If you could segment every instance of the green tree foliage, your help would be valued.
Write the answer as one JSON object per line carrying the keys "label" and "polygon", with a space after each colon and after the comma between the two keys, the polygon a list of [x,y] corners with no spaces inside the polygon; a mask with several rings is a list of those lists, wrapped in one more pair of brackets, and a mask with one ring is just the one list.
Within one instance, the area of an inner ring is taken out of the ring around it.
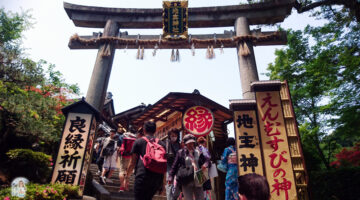
{"label": "green tree foliage", "polygon": [[[29,25],[30,16],[26,13],[20,14],[14,14],[0,9],[0,108],[0,154],[4,154],[10,147],[14,148],[34,143],[45,144],[49,147],[53,147],[54,142],[58,140],[61,133],[64,118],[60,111],[62,107],[69,104],[67,98],[70,95],[77,94],[79,91],[78,86],[66,84],[62,78],[62,74],[54,69],[54,65],[48,64],[44,61],[35,62],[24,56],[24,50],[20,48],[21,40],[21,34]],[[47,70],[43,69],[47,66]]]}
{"label": "green tree foliage", "polygon": [[300,131],[304,148],[305,157],[310,170],[324,167],[329,168],[329,163],[334,160],[334,153],[340,151],[340,147],[353,146],[360,138],[360,35],[360,26],[351,13],[352,11],[346,7],[336,6],[338,7],[324,6],[317,12],[313,15],[329,20],[324,26],[316,27],[307,26],[304,31],[288,30],[288,48],[276,51],[276,61],[268,66],[270,79],[279,79],[288,81],[297,118],[300,125]]}
{"label": "green tree foliage", "polygon": [[21,39],[21,33],[28,28],[30,24],[27,20],[30,16],[25,13],[20,14],[16,13],[14,14],[10,12],[6,13],[2,7],[0,10],[0,19],[1,23],[0,32],[0,39],[2,43],[2,44],[10,42],[13,43],[17,41],[17,39]]}
{"label": "green tree foliage", "polygon": [[332,7],[333,6],[340,6],[350,11],[348,13],[350,17],[354,17],[359,23],[360,19],[360,1],[358,0],[296,0],[295,2],[295,6],[293,6],[297,9],[298,13],[302,13],[305,12],[310,11],[316,8],[321,7],[321,9],[327,9]]}

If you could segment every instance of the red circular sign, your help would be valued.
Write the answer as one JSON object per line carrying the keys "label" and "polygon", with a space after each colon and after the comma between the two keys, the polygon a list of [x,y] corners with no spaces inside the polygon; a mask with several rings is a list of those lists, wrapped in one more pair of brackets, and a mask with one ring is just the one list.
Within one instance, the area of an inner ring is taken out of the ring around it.
{"label": "red circular sign", "polygon": [[212,112],[207,108],[200,106],[196,106],[189,108],[184,114],[183,120],[183,124],[186,130],[190,132],[192,134],[196,136],[204,136],[209,134],[214,124],[214,117]]}

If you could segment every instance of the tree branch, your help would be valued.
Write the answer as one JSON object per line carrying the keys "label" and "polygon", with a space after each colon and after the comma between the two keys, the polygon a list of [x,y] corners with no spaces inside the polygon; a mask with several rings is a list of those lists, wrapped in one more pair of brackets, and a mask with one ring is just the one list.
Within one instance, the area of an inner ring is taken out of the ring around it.
{"label": "tree branch", "polygon": [[302,13],[308,11],[317,7],[323,6],[326,5],[330,5],[334,4],[341,3],[340,1],[336,0],[321,0],[316,2],[308,4],[305,2],[304,4],[300,3],[302,2],[296,1],[294,7],[298,12],[298,13]]}

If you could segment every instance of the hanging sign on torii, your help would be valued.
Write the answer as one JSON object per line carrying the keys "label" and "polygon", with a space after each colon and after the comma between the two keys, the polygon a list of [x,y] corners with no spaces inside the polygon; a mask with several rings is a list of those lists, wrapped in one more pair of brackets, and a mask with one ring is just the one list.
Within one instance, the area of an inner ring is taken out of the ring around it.
{"label": "hanging sign on torii", "polygon": [[186,39],[188,36],[188,2],[187,0],[183,1],[174,0],[172,1],[163,1],[163,38],[168,39]]}

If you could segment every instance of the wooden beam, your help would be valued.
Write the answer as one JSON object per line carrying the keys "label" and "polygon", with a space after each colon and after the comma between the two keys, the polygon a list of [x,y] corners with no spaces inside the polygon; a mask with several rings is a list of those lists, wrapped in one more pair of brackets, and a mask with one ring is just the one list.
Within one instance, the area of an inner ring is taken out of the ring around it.
{"label": "wooden beam", "polygon": [[[260,3],[238,5],[211,7],[189,8],[188,13],[188,18],[189,28],[220,27],[224,27],[233,26],[237,17],[246,17],[249,21],[249,25],[264,24],[274,24],[283,21],[291,12],[291,10],[294,5],[295,0],[271,0]],[[82,27],[103,28],[107,20],[112,20],[118,23],[121,28],[162,28],[162,9],[146,9],[124,8],[114,8],[98,7],[77,5],[64,2],[64,8],[70,18],[76,26]],[[162,6],[159,2],[159,7]]]}
{"label": "wooden beam", "polygon": [[[197,35],[193,35],[190,37],[194,39],[205,40],[213,40],[216,36],[217,42],[214,41],[214,48],[220,48],[221,44],[218,40],[225,39],[230,39],[234,36],[232,32],[228,31],[223,34],[209,34]],[[278,37],[267,40],[262,40],[254,41],[253,44],[255,46],[280,45],[286,45],[287,41],[286,31],[280,31]],[[97,42],[90,43],[83,43],[76,40],[71,39],[68,45],[70,49],[98,49],[101,43]],[[127,35],[127,32],[123,32],[116,38],[123,39],[135,40],[138,38],[139,44],[141,41],[152,40],[158,40],[160,36],[158,35]],[[184,40],[186,41],[174,42],[167,44],[160,44],[158,49],[190,49],[192,44],[187,41],[189,40]],[[138,49],[139,45],[129,44],[125,44],[115,43],[115,49]],[[275,32],[266,32],[252,31],[251,35],[256,37],[269,36],[275,34]],[[93,36],[79,36],[80,40],[89,41],[95,39],[100,38],[101,33],[94,33]],[[207,48],[212,44],[206,43],[195,43],[195,49]],[[223,43],[223,48],[236,48],[237,44],[234,42],[227,43]],[[146,49],[154,49],[154,43],[148,43],[146,44],[141,44],[141,47],[144,47]]]}

